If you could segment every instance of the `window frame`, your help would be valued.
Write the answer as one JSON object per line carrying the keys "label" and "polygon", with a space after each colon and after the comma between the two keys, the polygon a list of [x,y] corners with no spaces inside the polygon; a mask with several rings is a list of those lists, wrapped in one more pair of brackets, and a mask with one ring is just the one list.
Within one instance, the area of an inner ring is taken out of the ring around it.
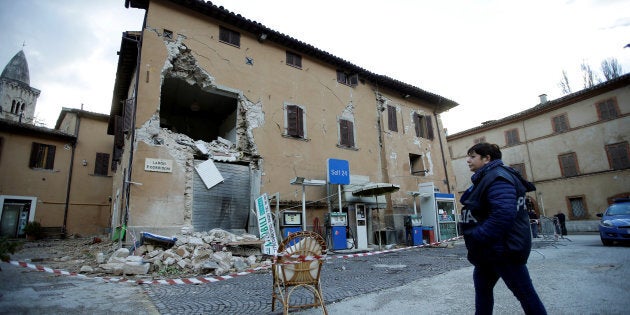
{"label": "window frame", "polygon": [[[577,195],[573,196],[566,196],[566,199],[568,211],[569,215],[568,214],[569,219],[576,220],[584,219],[588,219],[589,215],[589,213],[586,201],[585,195]],[[574,212],[573,204],[572,201],[575,200],[579,200],[584,211],[584,215],[582,216],[576,216]]]}
{"label": "window frame", "polygon": [[432,121],[430,115],[422,115],[418,113],[414,113],[413,118],[416,136],[430,140],[434,139],[433,127]]}
{"label": "window frame", "polygon": [[297,69],[302,69],[302,56],[296,53],[287,50],[286,53],[286,64],[292,67],[299,68]]}
{"label": "window frame", "polygon": [[219,42],[227,44],[235,47],[240,48],[240,40],[241,36],[240,32],[235,31],[231,29],[227,28],[223,26],[219,26]]}
{"label": "window frame", "polygon": [[350,119],[341,117],[338,118],[339,138],[339,142],[338,146],[345,148],[356,148],[356,144],[354,136],[356,134],[354,130],[354,121]]}
{"label": "window frame", "polygon": [[621,170],[630,168],[630,147],[627,141],[617,143],[605,145],[605,148],[610,168],[610,169],[615,170]]}
{"label": "window frame", "polygon": [[521,144],[519,130],[518,132],[518,128],[511,128],[513,129],[506,130],[504,133],[505,138],[506,146],[515,146]]}
{"label": "window frame", "polygon": [[389,131],[398,132],[397,119],[397,109],[395,106],[391,105],[387,105],[388,125],[388,127]]}
{"label": "window frame", "polygon": [[[602,101],[600,101],[595,104],[599,121],[606,121],[614,119],[620,117],[620,112],[616,98],[609,98]],[[606,106],[606,108],[602,107]]]}
{"label": "window frame", "polygon": [[559,115],[553,116],[551,118],[552,128],[554,132],[554,133],[558,134],[559,133],[563,133],[569,131],[570,127],[567,113],[564,113]]}
{"label": "window frame", "polygon": [[[301,139],[307,139],[306,122],[305,124],[306,115],[306,111],[304,107],[300,105],[288,103],[284,105],[284,114],[285,118],[284,123],[284,136],[292,138]],[[295,128],[292,128],[293,122],[293,114],[295,117]],[[293,112],[295,109],[295,115]]]}
{"label": "window frame", "polygon": [[32,142],[31,151],[29,161],[29,168],[36,169],[53,170],[54,168],[55,155],[56,151],[56,146],[54,145],[45,144],[36,142]]}
{"label": "window frame", "polygon": [[[562,177],[566,178],[570,177],[574,177],[580,175],[579,166],[577,156],[575,152],[566,153],[558,155],[558,159]],[[572,165],[574,167],[573,172],[569,173],[568,170],[571,170]],[[567,161],[571,164],[566,164],[565,161]],[[566,160],[569,159],[571,160]]]}
{"label": "window frame", "polygon": [[346,85],[353,87],[358,85],[358,74],[351,74],[347,72],[341,70],[337,70],[337,82]]}
{"label": "window frame", "polygon": [[108,176],[110,154],[107,153],[97,152],[95,157],[94,168],[93,174],[97,176]]}

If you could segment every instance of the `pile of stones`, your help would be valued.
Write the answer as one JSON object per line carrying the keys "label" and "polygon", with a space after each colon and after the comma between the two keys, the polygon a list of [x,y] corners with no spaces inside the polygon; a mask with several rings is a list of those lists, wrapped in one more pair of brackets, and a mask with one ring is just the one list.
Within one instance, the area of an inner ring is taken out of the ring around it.
{"label": "pile of stones", "polygon": [[249,234],[236,235],[221,229],[215,229],[205,232],[194,232],[184,235],[176,236],[177,241],[169,248],[160,243],[148,244],[141,244],[133,249],[119,248],[108,257],[102,253],[98,253],[96,259],[99,267],[83,266],[80,272],[87,273],[100,272],[115,275],[140,275],[164,273],[170,273],[194,275],[211,275],[218,276],[272,264],[269,259],[264,260],[260,250],[260,240],[256,236]]}

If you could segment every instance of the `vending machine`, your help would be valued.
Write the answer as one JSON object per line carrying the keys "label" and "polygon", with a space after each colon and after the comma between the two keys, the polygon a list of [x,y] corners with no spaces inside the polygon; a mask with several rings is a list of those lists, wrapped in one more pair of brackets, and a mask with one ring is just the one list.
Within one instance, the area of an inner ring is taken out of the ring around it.
{"label": "vending machine", "polygon": [[432,182],[429,183],[423,183],[419,184],[419,191],[421,211],[424,226],[432,227],[438,241],[443,241],[458,236],[457,224],[456,201],[454,194],[440,193],[436,188]]}
{"label": "vending machine", "polygon": [[281,214],[280,227],[282,238],[285,239],[290,235],[294,233],[302,231],[302,213],[297,211],[282,211]]}
{"label": "vending machine", "polygon": [[346,231],[347,223],[347,214],[342,212],[332,212],[326,214],[325,220],[325,224],[329,233],[330,233],[332,246],[332,250],[340,250],[347,249]]}
{"label": "vending machine", "polygon": [[404,222],[406,234],[407,245],[411,246],[415,246],[423,244],[422,231],[422,223],[421,216],[415,214],[413,215],[409,215],[404,217]]}

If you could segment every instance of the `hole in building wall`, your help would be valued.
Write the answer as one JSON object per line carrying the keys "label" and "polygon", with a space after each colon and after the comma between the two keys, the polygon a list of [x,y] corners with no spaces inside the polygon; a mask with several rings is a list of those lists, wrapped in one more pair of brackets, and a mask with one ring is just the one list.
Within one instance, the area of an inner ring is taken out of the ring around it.
{"label": "hole in building wall", "polygon": [[181,78],[165,77],[161,91],[160,114],[160,126],[177,133],[185,134],[191,138],[210,142],[220,137],[236,143],[237,103],[237,99],[233,96],[218,90],[207,91],[196,85],[191,85]]}

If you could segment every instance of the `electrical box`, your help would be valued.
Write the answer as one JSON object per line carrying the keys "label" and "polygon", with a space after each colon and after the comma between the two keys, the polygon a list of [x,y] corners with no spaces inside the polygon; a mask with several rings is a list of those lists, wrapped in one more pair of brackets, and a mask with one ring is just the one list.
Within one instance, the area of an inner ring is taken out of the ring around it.
{"label": "electrical box", "polygon": [[440,193],[436,188],[432,182],[419,184],[419,192],[421,211],[424,226],[432,228],[438,241],[444,241],[458,236],[458,232],[455,194]]}

